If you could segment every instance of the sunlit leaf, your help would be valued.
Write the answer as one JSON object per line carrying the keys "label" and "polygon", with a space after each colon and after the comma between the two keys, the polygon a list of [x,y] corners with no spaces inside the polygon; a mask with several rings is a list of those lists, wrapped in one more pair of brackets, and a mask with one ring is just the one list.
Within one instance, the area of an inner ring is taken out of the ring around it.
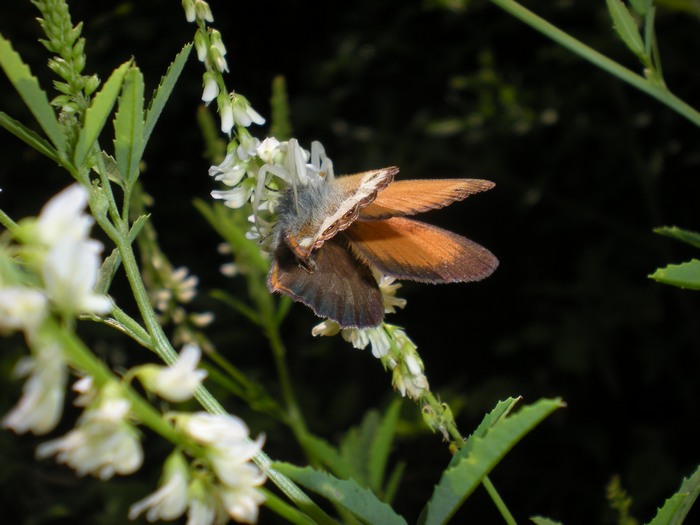
{"label": "sunlit leaf", "polygon": [[85,122],[83,127],[80,131],[78,142],[75,149],[74,160],[76,166],[81,166],[92,149],[110,114],[118,96],[126,73],[131,66],[131,62],[126,62],[116,69],[94,98],[91,105],[87,110],[85,116]]}
{"label": "sunlit leaf", "polygon": [[692,259],[691,261],[676,265],[669,265],[663,268],[659,268],[652,274],[649,277],[659,282],[687,289],[700,290],[700,260],[696,259]]}
{"label": "sunlit leaf", "polygon": [[47,95],[40,86],[38,80],[32,75],[28,66],[24,63],[19,55],[12,47],[9,41],[0,36],[0,65],[18,93],[41,127],[59,152],[66,152],[66,141],[54,111],[49,102]]}
{"label": "sunlit leaf", "polygon": [[144,144],[147,143],[158,119],[165,105],[173,90],[178,78],[182,71],[192,48],[192,44],[188,44],[180,51],[171,64],[166,73],[162,78],[151,99],[146,115],[143,138]]}
{"label": "sunlit leaf", "polygon": [[143,154],[144,143],[143,139],[144,131],[144,81],[142,73],[135,67],[130,69],[125,76],[121,94],[119,98],[118,107],[114,121],[115,138],[114,143],[115,156],[121,177],[130,188],[137,175],[139,163]]}

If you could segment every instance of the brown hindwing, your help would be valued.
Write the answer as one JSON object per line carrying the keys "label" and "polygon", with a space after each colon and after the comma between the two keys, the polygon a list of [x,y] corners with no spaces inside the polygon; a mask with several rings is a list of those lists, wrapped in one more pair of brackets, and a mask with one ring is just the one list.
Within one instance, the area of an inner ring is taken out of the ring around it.
{"label": "brown hindwing", "polygon": [[281,241],[274,254],[274,260],[268,276],[268,286],[270,290],[283,293],[311,308],[316,315],[334,320],[343,327],[367,327],[379,325],[383,321],[384,311],[382,296],[376,281],[369,268],[355,257],[349,250],[342,235],[328,240],[305,261],[305,267],[301,267],[293,252]]}

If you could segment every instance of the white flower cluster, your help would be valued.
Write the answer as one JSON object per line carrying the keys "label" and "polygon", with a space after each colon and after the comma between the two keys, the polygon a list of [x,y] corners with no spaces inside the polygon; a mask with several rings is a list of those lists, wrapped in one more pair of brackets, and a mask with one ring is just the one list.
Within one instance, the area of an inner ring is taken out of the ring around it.
{"label": "white flower cluster", "polygon": [[[40,326],[53,309],[64,319],[70,319],[80,314],[105,314],[111,310],[113,304],[107,296],[93,293],[101,261],[102,244],[88,237],[93,221],[92,217],[84,213],[88,198],[86,189],[75,183],[51,199],[43,208],[38,218],[22,221],[14,235],[22,244],[11,245],[12,255],[3,252],[0,257],[9,256],[3,262],[0,274],[0,332],[23,331],[33,354],[20,361],[15,370],[16,376],[27,377],[20,402],[3,418],[3,425],[19,433],[30,431],[36,434],[45,434],[54,428],[62,412],[67,373],[60,345],[40,335]],[[26,261],[19,271],[15,257]]]}
{"label": "white flower cluster", "polygon": [[[424,366],[418,354],[416,345],[410,340],[404,331],[396,327],[385,323],[377,327],[365,328],[341,328],[335,321],[326,320],[313,328],[312,335],[334,335],[340,332],[343,338],[359,350],[371,345],[372,355],[381,360],[385,367],[392,371],[392,383],[394,387],[403,396],[407,396],[414,400],[418,400],[425,394],[429,392],[429,385],[424,372]],[[388,306],[385,294],[385,311],[393,311],[393,306]],[[389,302],[396,306],[397,299],[390,293],[393,300]],[[393,285],[390,291],[394,292],[398,285]]]}
{"label": "white flower cluster", "polygon": [[[319,142],[313,142],[310,152],[303,150],[295,138],[281,143],[276,138],[267,138],[261,142],[256,138],[246,135],[238,142],[233,140],[228,147],[228,152],[222,163],[209,169],[209,175],[232,189],[226,190],[216,190],[211,193],[214,198],[223,200],[225,205],[232,208],[239,208],[247,202],[251,202],[253,206],[253,215],[250,220],[255,224],[248,235],[249,238],[266,240],[271,232],[278,203],[285,189],[317,182],[326,177],[334,178],[332,161],[325,156],[325,151]],[[267,221],[261,217],[261,212],[268,215]],[[263,241],[263,249],[267,246]]]}
{"label": "white flower cluster", "polygon": [[123,397],[120,387],[116,384],[108,384],[97,393],[82,393],[84,401],[90,399],[76,427],[64,436],[41,444],[37,450],[37,457],[44,458],[55,455],[58,461],[75,469],[78,475],[92,474],[103,480],[109,479],[115,474],[129,474],[134,472],[142,465],[143,455],[137,430],[128,418],[131,406],[130,402]]}
{"label": "white flower cluster", "polygon": [[205,66],[205,72],[203,76],[203,88],[202,99],[207,105],[216,99],[221,121],[221,129],[223,133],[230,134],[235,125],[245,128],[254,123],[260,125],[266,120],[256,111],[252,107],[249,101],[241,95],[233,93],[227,94],[221,90],[225,87],[221,73],[230,71],[225,57],[227,52],[219,31],[212,28],[206,28],[206,23],[211,23],[214,19],[209,4],[203,0],[182,0],[187,22],[196,22],[198,26],[194,39],[194,43],[198,58]]}
{"label": "white flower cluster", "polygon": [[145,511],[148,521],[160,519],[172,520],[187,512],[189,524],[205,525],[223,523],[230,518],[239,522],[253,523],[257,521],[259,505],[265,500],[258,488],[266,481],[266,474],[250,461],[261,449],[264,439],[261,435],[254,441],[249,440],[249,430],[243,421],[233,415],[217,415],[198,413],[174,416],[176,424],[183,432],[205,449],[205,461],[211,470],[206,469],[201,463],[198,468],[190,468],[182,454],[178,452],[173,453],[166,463],[159,488],[152,494],[131,506],[129,516],[132,520]]}

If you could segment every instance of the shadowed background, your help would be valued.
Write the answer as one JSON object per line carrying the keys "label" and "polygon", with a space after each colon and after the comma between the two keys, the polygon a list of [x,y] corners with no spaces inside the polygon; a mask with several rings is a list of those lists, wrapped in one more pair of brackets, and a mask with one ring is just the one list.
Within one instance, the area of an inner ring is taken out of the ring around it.
{"label": "shadowed background", "polygon": [[[631,512],[645,522],[698,463],[695,426],[699,418],[700,306],[698,293],[662,286],[647,278],[657,267],[696,257],[691,248],[654,234],[651,228],[670,224],[698,231],[698,130],[679,115],[570,54],[484,0],[472,1],[463,9],[440,8],[437,2],[211,2],[216,23],[228,50],[227,86],[245,95],[262,115],[269,116],[270,83],[276,74],[286,76],[294,134],[305,147],[320,139],[340,174],[397,164],[400,178],[471,177],[493,180],[497,188],[420,219],[455,230],[490,249],[502,261],[497,273],[482,283],[438,286],[407,284],[398,293],[408,299],[408,307],[388,321],[405,326],[421,352],[432,389],[454,408],[461,431],[468,435],[497,400],[521,394],[528,403],[544,396],[560,396],[569,404],[522,441],[490,477],[519,521],[538,513],[568,523],[615,523],[605,501],[605,486],[616,473],[635,500]],[[223,354],[275,390],[274,367],[263,336],[245,320],[206,296],[215,287],[245,294],[245,285],[222,277],[216,237],[192,205],[193,197],[208,199],[213,188],[195,115],[201,94],[202,67],[193,54],[146,150],[143,185],[156,201],[151,211],[164,250],[175,266],[185,265],[201,279],[195,310],[214,309],[218,318],[208,333]],[[293,375],[312,430],[331,440],[359,420],[367,409],[383,407],[393,396],[389,377],[369,352],[355,351],[340,339],[311,339],[310,330],[317,321],[307,309],[296,304],[283,328]],[[2,498],[3,513],[14,523],[71,523],[78,514],[84,522],[121,523],[125,506],[151,490],[160,474],[156,460],[133,477],[105,483],[75,479],[67,469],[31,459],[38,440],[1,432],[0,480],[15,487]],[[144,73],[149,94],[177,51],[195,34],[177,2],[72,2],[73,21],[84,20],[89,73],[97,72],[104,81],[112,69],[133,56]],[[0,205],[15,218],[37,213],[45,200],[69,183],[63,172],[3,131]],[[659,6],[657,28],[666,83],[687,103],[699,107],[700,80],[694,59],[700,52],[698,8],[691,1],[686,12]],[[450,457],[437,436],[417,431],[418,407],[404,403],[405,431],[395,449],[408,465],[394,507],[412,523]],[[536,7],[537,12],[590,45],[638,71],[639,66],[613,34],[606,7],[558,2]],[[36,10],[27,1],[0,8],[0,27],[47,89],[53,79],[43,67],[49,55],[40,44]],[[229,398],[226,407],[269,436],[266,451],[274,458],[303,462],[289,432]],[[115,333],[84,325],[85,337],[104,358],[126,365],[139,350]],[[500,520],[492,504],[478,490],[456,518],[486,524]],[[0,84],[0,109],[23,122],[34,122],[4,77]],[[2,367],[6,378],[21,349],[19,339],[3,341]],[[3,412],[17,400],[21,383],[4,381],[0,389]],[[151,437],[146,444],[163,456],[168,449]],[[263,139],[267,129],[252,128],[252,133]],[[263,510],[262,523],[275,518]]]}

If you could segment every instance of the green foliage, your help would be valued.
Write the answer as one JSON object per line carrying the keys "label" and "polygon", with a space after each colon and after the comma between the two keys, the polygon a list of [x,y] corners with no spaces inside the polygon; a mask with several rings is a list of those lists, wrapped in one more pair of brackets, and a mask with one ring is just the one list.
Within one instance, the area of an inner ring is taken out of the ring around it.
{"label": "green foliage", "polygon": [[[10,42],[0,35],[0,65],[8,78],[41,127],[49,138],[60,155],[64,154],[66,150],[66,143],[63,133],[46,94],[41,88],[37,79],[31,73],[29,68],[11,46]],[[21,132],[24,140],[33,137],[32,133],[28,130]],[[18,128],[18,122],[14,121],[14,129]],[[4,122],[3,127],[12,131]],[[44,143],[42,150],[48,149]],[[19,136],[18,132],[14,133]]]}
{"label": "green foliage", "polygon": [[406,520],[394,512],[391,507],[379,500],[369,489],[363,488],[353,480],[341,480],[327,473],[315,470],[310,467],[298,467],[290,464],[280,463],[274,463],[273,467],[304,487],[326,498],[335,504],[350,512],[364,523],[380,525],[406,525]]}
{"label": "green foliage", "polygon": [[[549,400],[543,399],[532,405],[526,406],[513,415],[495,417],[497,413],[504,414],[503,404],[498,405],[492,414],[487,415],[486,419],[491,426],[482,436],[472,435],[461,450],[457,453],[443,474],[421,516],[420,523],[426,525],[445,524],[484,478],[516,443],[556,409],[565,406],[560,400]],[[483,432],[485,428],[483,422],[478,431]]]}
{"label": "green foliage", "polygon": [[683,522],[695,501],[700,493],[700,466],[690,477],[684,479],[679,490],[674,495],[670,497],[658,511],[655,517],[648,525],[679,525]]}
{"label": "green foliage", "polygon": [[192,44],[187,44],[183,48],[176,56],[169,67],[166,73],[162,78],[151,99],[146,114],[143,136],[144,147],[148,141],[165,105],[171,94],[184,67],[192,49]]}
{"label": "green foliage", "polygon": [[119,98],[118,107],[114,120],[114,129],[115,135],[114,146],[115,156],[121,178],[128,189],[132,187],[138,175],[138,165],[141,159],[145,145],[144,136],[144,81],[142,73],[136,68],[130,68],[125,76],[122,90]]}
{"label": "green foliage", "polygon": [[[687,289],[700,290],[700,260],[696,259],[680,264],[671,264],[657,270],[652,274],[649,277],[659,282]],[[700,234],[675,227],[662,227],[654,230],[655,232],[691,245],[700,249]]]}
{"label": "green foliage", "polygon": [[645,53],[645,47],[636,22],[625,5],[621,0],[606,0],[609,12],[612,18],[614,27],[620,37],[630,50],[644,62],[648,62],[648,58]]}
{"label": "green foliage", "polygon": [[86,112],[84,126],[80,129],[79,136],[76,146],[73,161],[76,167],[81,167],[95,145],[101,132],[107,121],[114,105],[120,92],[125,75],[133,67],[130,61],[123,64],[115,70],[99,92],[96,95]]}
{"label": "green foliage", "polygon": [[530,518],[531,521],[537,525],[563,525],[561,522],[552,520],[548,518],[539,516],[534,517]]}

